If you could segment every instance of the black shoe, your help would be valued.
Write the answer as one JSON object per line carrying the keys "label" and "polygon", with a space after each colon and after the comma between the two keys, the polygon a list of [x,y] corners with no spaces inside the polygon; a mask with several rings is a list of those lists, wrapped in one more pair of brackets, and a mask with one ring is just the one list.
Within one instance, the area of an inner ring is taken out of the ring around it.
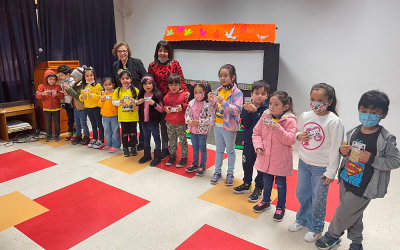
{"label": "black shoe", "polygon": [[277,206],[276,209],[276,211],[273,217],[274,220],[279,222],[282,221],[285,214],[285,208],[281,207],[282,206]]}
{"label": "black shoe", "polygon": [[151,148],[144,148],[144,155],[138,162],[139,164],[143,164],[151,160],[152,160],[151,153]]}
{"label": "black shoe", "polygon": [[256,202],[261,198],[263,197],[262,192],[262,190],[256,187],[253,192],[249,197],[248,200],[252,202]]}
{"label": "black shoe", "polygon": [[198,170],[198,166],[196,164],[192,163],[186,170],[186,172],[191,173]]}
{"label": "black shoe", "polygon": [[324,236],[319,239],[315,242],[315,246],[319,249],[330,249],[334,246],[340,243],[341,242],[341,238],[335,238],[331,236],[327,231]]}
{"label": "black shoe", "polygon": [[161,162],[161,150],[154,150],[154,158],[150,164],[151,167],[154,167],[160,164]]}
{"label": "black shoe", "polygon": [[170,154],[169,150],[168,149],[168,148],[164,149],[163,149],[161,153],[161,160],[163,160],[169,156]]}
{"label": "black shoe", "polygon": [[88,136],[84,136],[81,141],[80,144],[85,145],[89,144],[90,141],[90,137]]}
{"label": "black shoe", "polygon": [[233,187],[233,192],[239,194],[246,193],[250,193],[252,192],[252,188],[250,184],[244,183],[242,184],[241,185],[234,188]]}
{"label": "black shoe", "polygon": [[166,166],[173,166],[171,165],[175,164],[176,160],[176,156],[172,155],[170,155],[170,157],[167,163],[166,162]]}
{"label": "black shoe", "polygon": [[130,157],[129,148],[123,148],[123,156],[126,157]]}
{"label": "black shoe", "polygon": [[46,140],[46,142],[50,142],[51,138],[52,140],[52,135],[47,135],[46,138],[45,142]]}
{"label": "black shoe", "polygon": [[204,176],[206,169],[206,167],[204,166],[200,166],[197,170],[197,171],[196,175],[201,177]]}
{"label": "black shoe", "polygon": [[177,168],[181,168],[187,165],[188,163],[188,162],[187,158],[182,158],[178,164],[176,166]]}
{"label": "black shoe", "polygon": [[144,149],[144,143],[141,143],[141,142],[137,145],[137,149],[135,150],[139,151],[143,151]]}
{"label": "black shoe", "polygon": [[351,243],[350,246],[349,250],[363,250],[363,248],[362,244],[356,243]]}
{"label": "black shoe", "polygon": [[132,147],[130,151],[130,154],[133,156],[137,156],[138,154],[136,148],[137,147]]}
{"label": "black shoe", "polygon": [[71,142],[72,145],[75,145],[79,144],[82,140],[82,136],[75,136],[77,137],[73,140]]}
{"label": "black shoe", "polygon": [[263,202],[265,201],[263,199],[262,201],[253,207],[253,211],[259,213],[264,212],[262,211],[267,210],[271,209],[270,203]]}

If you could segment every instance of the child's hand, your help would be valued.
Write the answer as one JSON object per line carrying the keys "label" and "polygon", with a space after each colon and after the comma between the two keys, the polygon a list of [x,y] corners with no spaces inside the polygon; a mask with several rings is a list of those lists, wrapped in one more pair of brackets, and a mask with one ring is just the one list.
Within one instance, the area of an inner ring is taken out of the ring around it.
{"label": "child's hand", "polygon": [[81,97],[81,99],[85,100],[87,97],[85,94],[83,94],[79,97]]}
{"label": "child's hand", "polygon": [[91,93],[89,93],[88,97],[91,98],[93,97],[93,94]]}
{"label": "child's hand", "polygon": [[66,84],[64,84],[63,87],[65,90],[68,90],[72,87],[70,85]]}
{"label": "child's hand", "polygon": [[214,102],[215,100],[214,101],[214,96],[211,92],[209,93],[208,94],[208,99],[210,102]]}
{"label": "child's hand", "polygon": [[194,126],[193,121],[194,120],[189,120],[188,123],[189,126]]}
{"label": "child's hand", "polygon": [[105,102],[105,96],[103,95],[101,96],[100,97],[101,102]]}
{"label": "child's hand", "polygon": [[120,98],[120,103],[123,104],[125,103],[125,99],[123,97],[121,100]]}
{"label": "child's hand", "polygon": [[298,139],[302,141],[303,142],[307,142],[312,138],[305,132],[303,132],[298,135]]}
{"label": "child's hand", "polygon": [[273,130],[275,130],[279,125],[280,127],[279,123],[275,122],[277,121],[272,121],[270,128]]}
{"label": "child's hand", "polygon": [[257,148],[256,151],[257,154],[261,154],[262,155],[263,154],[263,150],[261,148]]}
{"label": "child's hand", "polygon": [[359,155],[359,161],[360,163],[364,163],[368,162],[369,158],[370,160],[371,153],[366,151],[361,151]]}
{"label": "child's hand", "polygon": [[255,106],[253,104],[249,103],[245,103],[243,106],[243,108],[249,112],[256,112],[257,110]]}
{"label": "child's hand", "polygon": [[172,113],[170,109],[172,107],[168,106],[165,108],[166,112],[166,113],[170,114],[168,113]]}
{"label": "child's hand", "polygon": [[187,100],[190,96],[190,92],[186,92],[185,97]]}
{"label": "child's hand", "polygon": [[344,155],[349,155],[352,148],[352,146],[348,145],[344,145],[340,147],[340,153]]}
{"label": "child's hand", "polygon": [[68,94],[65,90],[60,92],[62,93],[66,96],[68,96]]}
{"label": "child's hand", "polygon": [[48,91],[44,91],[40,94],[43,96],[48,96],[49,95]]}
{"label": "child's hand", "polygon": [[224,99],[223,97],[219,96],[217,98],[218,103],[221,104],[223,103]]}
{"label": "child's hand", "polygon": [[324,175],[322,175],[321,178],[326,178],[323,184],[328,185],[334,181],[334,179],[331,179],[327,177]]}
{"label": "child's hand", "polygon": [[149,101],[148,101],[150,105],[154,105],[155,102],[153,101],[155,100],[149,99]]}
{"label": "child's hand", "polygon": [[182,105],[178,105],[178,112],[181,112],[183,110]]}
{"label": "child's hand", "polygon": [[136,104],[136,105],[140,105],[140,104],[144,103],[144,99],[142,98],[138,100]]}
{"label": "child's hand", "polygon": [[57,91],[56,90],[52,90],[51,94],[54,98],[55,97],[57,96]]}
{"label": "child's hand", "polygon": [[136,99],[130,98],[130,101],[132,105],[136,105],[135,100]]}

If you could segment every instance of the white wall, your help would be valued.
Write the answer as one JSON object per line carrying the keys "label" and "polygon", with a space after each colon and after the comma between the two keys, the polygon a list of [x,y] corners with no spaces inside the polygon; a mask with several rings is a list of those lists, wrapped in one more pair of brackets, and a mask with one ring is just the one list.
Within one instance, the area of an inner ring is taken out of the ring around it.
{"label": "white wall", "polygon": [[[231,0],[175,0],[161,1],[157,0],[137,1],[122,0],[132,14],[125,17],[125,39],[133,51],[133,56],[141,59],[146,67],[152,60],[156,44],[164,35],[167,26],[172,25],[212,23],[275,23],[279,29],[277,30],[276,43],[281,43],[280,58],[280,70],[278,88],[287,91],[294,99],[295,109],[298,114],[309,109],[308,104],[310,87],[317,82],[327,82],[335,87],[339,102],[339,114],[348,129],[358,124],[357,102],[364,91],[377,88],[388,93],[391,102],[389,116],[381,123],[392,132],[400,136],[399,116],[400,100],[397,96],[400,92],[400,71],[398,65],[400,65],[400,16],[397,12],[400,8],[400,1],[392,0],[381,1],[371,0],[336,0],[332,1],[310,0],[284,0],[280,1],[262,0],[235,1]],[[117,30],[123,26],[116,20]],[[184,73],[186,65],[182,65]]]}

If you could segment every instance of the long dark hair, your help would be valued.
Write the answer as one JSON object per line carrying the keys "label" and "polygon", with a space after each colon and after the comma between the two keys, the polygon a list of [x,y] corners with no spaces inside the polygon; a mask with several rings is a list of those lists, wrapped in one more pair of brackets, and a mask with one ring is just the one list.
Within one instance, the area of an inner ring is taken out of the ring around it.
{"label": "long dark hair", "polygon": [[[221,69],[227,69],[229,72],[230,77],[232,81],[236,86],[237,84],[237,79],[236,70],[234,66],[230,64],[226,64],[222,66],[218,72],[218,77],[219,77]],[[233,79],[233,76],[235,76],[235,79]]]}
{"label": "long dark hair", "polygon": [[141,80],[141,87],[139,92],[138,99],[140,99],[144,98],[144,95],[146,92],[143,86],[148,81],[150,81],[152,83],[153,87],[153,95],[157,100],[162,102],[163,101],[163,97],[162,93],[158,90],[157,85],[158,84],[154,82],[154,78],[150,75],[145,75]]}
{"label": "long dark hair", "polygon": [[289,108],[283,112],[286,113],[288,111],[289,111],[294,114],[293,105],[293,101],[291,97],[289,96],[287,92],[283,91],[276,91],[272,93],[270,97],[277,96],[280,101],[282,102],[284,108],[287,104],[289,107]]}
{"label": "long dark hair", "polygon": [[82,83],[82,84],[84,88],[88,85],[87,84],[85,76],[86,72],[91,71],[92,71],[92,72],[94,76],[94,82],[90,85],[94,87],[97,83],[97,79],[96,72],[93,67],[92,69],[91,67],[89,68],[85,68],[83,72]]}
{"label": "long dark hair", "polygon": [[335,95],[335,90],[331,85],[324,83],[320,83],[313,85],[313,86],[310,92],[311,95],[312,91],[317,90],[323,89],[328,97],[328,101],[332,100],[332,104],[329,106],[328,106],[327,110],[332,112],[338,116],[339,116],[336,108],[337,104],[336,93]]}
{"label": "long dark hair", "polygon": [[154,56],[154,61],[152,62],[156,65],[159,65],[160,63],[158,59],[158,52],[161,47],[163,47],[168,51],[169,65],[173,60],[173,51],[171,45],[168,41],[162,40],[157,43]]}
{"label": "long dark hair", "polygon": [[[122,76],[127,75],[132,81],[132,76],[130,72],[128,70],[124,69],[124,71],[123,69],[119,75],[119,79],[123,78],[122,77]],[[135,88],[131,82],[130,89],[132,94],[132,98],[135,99],[137,98],[135,97],[137,97]],[[119,97],[121,90],[122,87],[123,89],[122,83],[116,83],[119,85],[122,84],[120,85],[122,86],[118,86],[118,97]],[[121,82],[121,81],[122,80],[118,81]]]}
{"label": "long dark hair", "polygon": [[208,93],[211,92],[211,86],[205,82],[203,80],[202,82],[192,83],[191,82],[191,87],[189,99],[188,100],[189,102],[194,99],[194,89],[197,87],[201,87],[203,89],[204,93],[204,97],[202,101],[204,101],[208,102]]}

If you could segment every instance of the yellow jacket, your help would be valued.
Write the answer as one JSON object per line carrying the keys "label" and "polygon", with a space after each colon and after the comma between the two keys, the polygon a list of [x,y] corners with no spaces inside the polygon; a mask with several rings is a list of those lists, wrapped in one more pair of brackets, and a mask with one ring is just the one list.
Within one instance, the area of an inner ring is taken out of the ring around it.
{"label": "yellow jacket", "polygon": [[113,105],[112,102],[112,98],[114,91],[113,91],[110,93],[104,92],[104,96],[106,96],[106,100],[103,102],[100,100],[99,99],[98,105],[101,109],[101,115],[107,117],[117,116],[118,114],[118,107]]}
{"label": "yellow jacket", "polygon": [[[84,103],[85,108],[93,108],[98,107],[98,103],[100,99],[100,94],[103,88],[102,87],[98,82],[95,86],[93,86],[90,84],[88,84],[82,91],[81,89],[81,94],[78,99]],[[81,97],[84,92],[86,93],[86,97],[87,98],[83,99]],[[91,98],[87,95],[92,94],[92,96]],[[85,92],[85,91],[89,91],[90,92]]]}

